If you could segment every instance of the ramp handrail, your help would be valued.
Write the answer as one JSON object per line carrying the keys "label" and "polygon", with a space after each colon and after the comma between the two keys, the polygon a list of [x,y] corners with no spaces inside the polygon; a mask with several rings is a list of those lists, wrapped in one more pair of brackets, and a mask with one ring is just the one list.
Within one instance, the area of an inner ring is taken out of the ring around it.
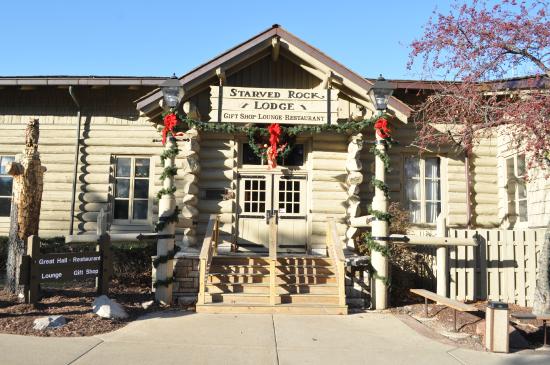
{"label": "ramp handrail", "polygon": [[205,304],[205,286],[213,256],[217,254],[219,235],[219,216],[215,214],[212,214],[209,219],[199,258],[199,287],[198,304]]}
{"label": "ramp handrail", "polygon": [[345,297],[345,257],[343,251],[343,246],[337,232],[336,223],[334,218],[328,218],[326,235],[327,253],[334,263],[334,266],[337,278],[338,289],[339,305],[343,306],[346,304]]}

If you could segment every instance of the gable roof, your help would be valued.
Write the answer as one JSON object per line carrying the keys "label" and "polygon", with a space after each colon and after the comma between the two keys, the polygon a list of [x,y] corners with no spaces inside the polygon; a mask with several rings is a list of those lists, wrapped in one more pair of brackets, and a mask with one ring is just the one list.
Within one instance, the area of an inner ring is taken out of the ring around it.
{"label": "gable roof", "polygon": [[[374,82],[362,77],[281,27],[276,24],[270,28],[217,56],[205,63],[191,70],[180,78],[186,90],[192,89],[201,83],[206,81],[216,75],[216,71],[219,67],[226,69],[236,65],[246,59],[252,58],[266,49],[272,47],[272,39],[277,38],[282,42],[281,46],[297,57],[308,63],[312,64],[318,68],[317,76],[331,73],[337,77],[342,84],[368,101],[368,93]],[[135,101],[137,109],[147,114],[159,109],[159,102],[162,97],[161,89],[156,89]],[[413,109],[393,96],[389,102],[388,109],[394,112],[399,119],[406,122]],[[309,72],[316,71],[312,68]]]}

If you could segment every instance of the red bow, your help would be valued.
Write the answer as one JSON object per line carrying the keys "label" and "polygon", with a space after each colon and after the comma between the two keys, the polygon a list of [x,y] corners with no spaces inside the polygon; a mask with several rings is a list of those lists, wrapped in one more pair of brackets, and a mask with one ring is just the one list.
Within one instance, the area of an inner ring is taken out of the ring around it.
{"label": "red bow", "polygon": [[269,142],[270,142],[271,147],[274,152],[274,156],[276,159],[277,155],[277,144],[279,143],[279,139],[281,132],[281,128],[279,124],[276,123],[274,124],[269,125],[268,130],[270,134]]}
{"label": "red bow", "polygon": [[267,152],[268,161],[268,165],[270,169],[277,167],[276,159],[277,161],[278,150],[277,146],[280,140],[281,128],[279,124],[275,123],[268,126],[268,131],[270,135],[269,141],[270,143],[270,147]]}
{"label": "red bow", "polygon": [[178,122],[178,118],[177,117],[174,113],[170,113],[165,116],[163,122],[164,120],[164,127],[162,131],[162,142],[163,146],[166,142],[167,134],[169,132],[173,133],[173,129],[177,126]]}
{"label": "red bow", "polygon": [[388,124],[387,120],[383,118],[379,118],[374,125],[374,129],[375,128],[378,135],[379,136],[384,139],[389,138],[391,130],[388,128]]}

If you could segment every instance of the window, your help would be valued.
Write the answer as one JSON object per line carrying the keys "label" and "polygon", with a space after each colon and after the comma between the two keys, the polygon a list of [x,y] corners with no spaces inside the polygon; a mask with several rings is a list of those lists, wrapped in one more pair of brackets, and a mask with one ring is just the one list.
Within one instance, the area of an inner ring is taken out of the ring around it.
{"label": "window", "polygon": [[115,220],[124,220],[132,222],[143,223],[149,218],[149,206],[150,208],[149,193],[150,159],[142,157],[117,157],[115,164],[115,181],[114,206],[113,211]]}
{"label": "window", "polygon": [[411,222],[416,223],[435,223],[441,209],[440,174],[440,159],[435,157],[420,158],[418,157],[407,157],[405,160],[404,172],[405,182],[405,205],[409,211]]}
{"label": "window", "polygon": [[507,197],[507,202],[508,208],[507,213],[509,222],[514,223],[519,220],[519,222],[527,222],[528,218],[527,192],[526,188],[525,175],[526,171],[525,166],[525,154],[519,154],[506,159]]}
{"label": "window", "polygon": [[13,180],[12,176],[7,173],[7,165],[15,160],[13,156],[0,156],[0,217],[9,217],[10,215],[12,195],[12,190]]}
{"label": "window", "polygon": [[[304,157],[305,153],[303,144],[295,144],[289,154],[284,158],[278,157],[277,163],[282,166],[302,166],[304,163]],[[242,165],[261,165],[268,164],[256,155],[248,143],[243,143],[242,147]]]}

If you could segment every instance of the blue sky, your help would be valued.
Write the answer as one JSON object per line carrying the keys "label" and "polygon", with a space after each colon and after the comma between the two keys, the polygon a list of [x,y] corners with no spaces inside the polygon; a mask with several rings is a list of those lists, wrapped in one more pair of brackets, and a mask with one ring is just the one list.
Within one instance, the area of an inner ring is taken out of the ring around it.
{"label": "blue sky", "polygon": [[0,75],[111,75],[156,76],[180,75],[276,23],[360,74],[373,77],[381,73],[390,78],[419,78],[419,70],[408,71],[405,67],[409,51],[407,45],[421,34],[421,28],[436,7],[445,13],[449,7],[450,0],[421,0],[349,1],[345,0],[291,1],[284,0],[270,1],[215,1],[211,0],[179,1],[104,0],[82,1],[41,0],[31,1],[3,1],[0,5]]}

